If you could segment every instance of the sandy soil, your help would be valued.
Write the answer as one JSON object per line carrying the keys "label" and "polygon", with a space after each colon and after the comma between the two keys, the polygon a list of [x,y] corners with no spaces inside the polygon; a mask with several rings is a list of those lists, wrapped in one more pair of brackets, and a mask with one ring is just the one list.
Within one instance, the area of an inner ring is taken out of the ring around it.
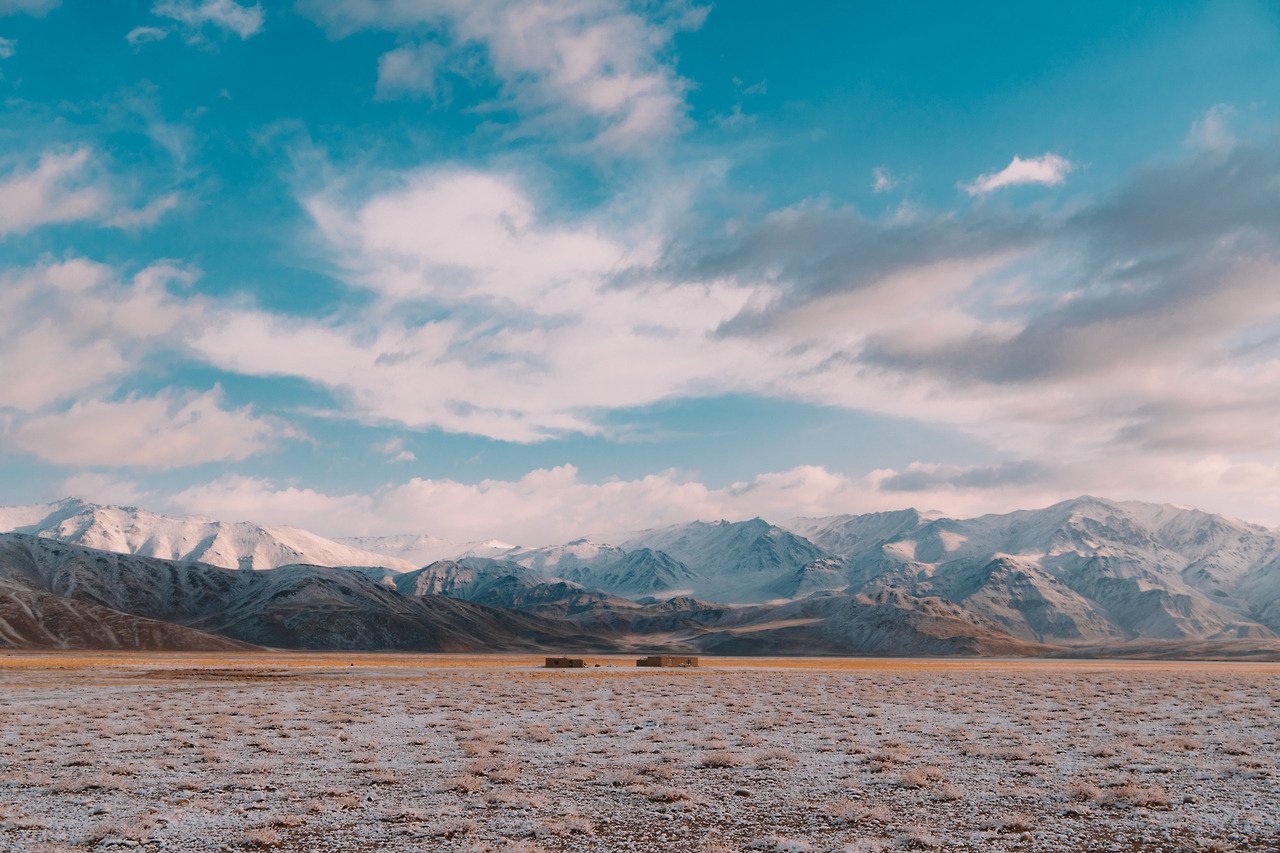
{"label": "sandy soil", "polygon": [[896,848],[982,850],[1280,850],[1280,664],[992,660],[706,658],[700,670],[636,670],[632,658],[590,657],[588,670],[545,671],[534,657],[448,655],[19,653],[0,654],[0,849],[543,850],[871,850]]}

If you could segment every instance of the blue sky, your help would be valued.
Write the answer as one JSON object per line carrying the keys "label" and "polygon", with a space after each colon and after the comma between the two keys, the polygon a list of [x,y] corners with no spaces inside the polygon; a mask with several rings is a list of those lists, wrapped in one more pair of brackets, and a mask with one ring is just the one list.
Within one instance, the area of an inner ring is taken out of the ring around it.
{"label": "blue sky", "polygon": [[1042,503],[1085,492],[1196,504],[1268,523],[1280,523],[1278,440],[1280,155],[1276,134],[1280,16],[1274,3],[880,4],[710,4],[608,0],[306,0],[252,4],[238,0],[0,0],[0,364],[0,501],[23,504],[72,494],[172,511],[297,524],[331,534],[412,531],[535,542],[698,517],[774,517],[921,506],[965,514]]}

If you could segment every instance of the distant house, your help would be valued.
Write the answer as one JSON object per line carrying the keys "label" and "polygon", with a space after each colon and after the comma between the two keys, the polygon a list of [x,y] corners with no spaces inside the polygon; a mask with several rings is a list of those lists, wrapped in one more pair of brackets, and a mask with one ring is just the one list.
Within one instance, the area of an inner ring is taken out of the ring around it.
{"label": "distant house", "polygon": [[560,657],[546,657],[544,667],[547,668],[585,668],[586,664],[584,659],[580,658]]}
{"label": "distant house", "polygon": [[698,657],[684,656],[664,656],[660,655],[641,658],[636,661],[636,667],[699,667],[699,661]]}

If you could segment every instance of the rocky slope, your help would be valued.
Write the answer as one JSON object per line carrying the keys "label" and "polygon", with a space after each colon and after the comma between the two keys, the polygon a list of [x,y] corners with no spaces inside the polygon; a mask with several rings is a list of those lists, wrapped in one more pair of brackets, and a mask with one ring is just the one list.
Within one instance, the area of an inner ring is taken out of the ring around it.
{"label": "rocky slope", "polygon": [[6,580],[0,580],[0,648],[44,648],[170,651],[231,651],[253,649],[251,645],[179,625],[140,617],[90,603],[56,595]]}
{"label": "rocky slope", "polygon": [[[355,571],[298,564],[254,572],[234,571],[199,563],[172,561],[99,551],[20,534],[0,534],[0,580],[32,593],[51,595],[86,606],[92,616],[99,608],[167,624],[174,630],[189,628],[253,644],[282,648],[440,651],[529,650],[568,643],[595,648],[611,648],[611,643],[580,633],[576,626],[520,612],[491,608],[438,595],[403,595]],[[79,642],[74,631],[62,630],[49,645],[75,645]]]}

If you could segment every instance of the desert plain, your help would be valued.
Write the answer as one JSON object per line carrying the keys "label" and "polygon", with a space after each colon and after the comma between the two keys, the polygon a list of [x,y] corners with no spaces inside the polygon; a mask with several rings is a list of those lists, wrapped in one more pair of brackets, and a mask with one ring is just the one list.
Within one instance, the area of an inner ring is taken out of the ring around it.
{"label": "desert plain", "polygon": [[9,651],[0,657],[0,850],[235,850],[678,851],[1069,850],[1136,851],[1280,849],[1280,663],[949,659],[704,658],[698,670],[637,670],[632,658],[589,657],[586,670],[550,671],[533,656],[300,653],[188,654]]}

